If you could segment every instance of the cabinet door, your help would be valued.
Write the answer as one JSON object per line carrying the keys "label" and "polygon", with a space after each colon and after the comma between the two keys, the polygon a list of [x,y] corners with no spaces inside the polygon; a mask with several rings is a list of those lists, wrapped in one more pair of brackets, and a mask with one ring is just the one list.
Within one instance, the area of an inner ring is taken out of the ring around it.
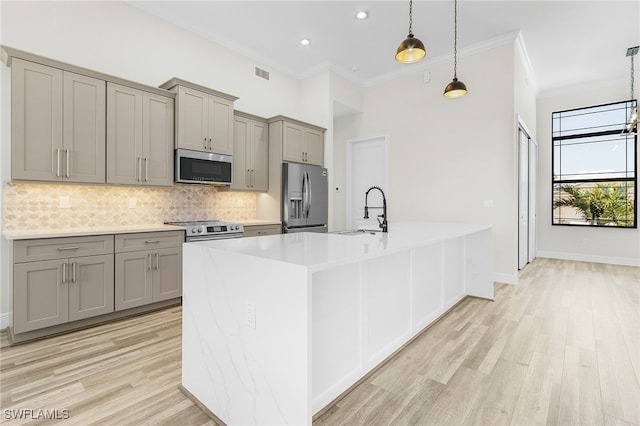
{"label": "cabinet door", "polygon": [[142,182],[142,141],[143,127],[142,118],[143,112],[142,101],[142,91],[108,82],[107,87],[107,183],[120,184],[138,184]]}
{"label": "cabinet door", "polygon": [[117,311],[152,303],[153,299],[151,266],[152,256],[150,251],[137,251],[139,252],[117,253],[115,257],[115,310]]}
{"label": "cabinet door", "polygon": [[182,247],[169,248],[157,250],[152,253],[153,283],[153,301],[155,302],[180,297],[182,296]]}
{"label": "cabinet door", "polygon": [[179,87],[177,96],[178,100],[177,131],[177,147],[179,148],[202,151],[207,150],[209,145],[208,126],[208,94],[192,89],[183,87]]}
{"label": "cabinet door", "polygon": [[208,110],[209,116],[209,123],[208,130],[210,142],[209,150],[215,153],[233,155],[233,131],[234,125],[233,106],[233,102],[213,96],[209,96],[209,105]]}
{"label": "cabinet door", "polygon": [[235,117],[234,122],[234,131],[233,172],[233,182],[229,189],[236,190],[242,190],[249,189],[250,175],[250,152],[249,148],[250,128],[250,120],[243,117]]}
{"label": "cabinet door", "polygon": [[246,237],[264,236],[269,235],[274,235],[281,234],[281,225],[250,225],[244,227],[244,232],[243,236]]}
{"label": "cabinet door", "polygon": [[322,132],[312,129],[304,129],[304,158],[306,163],[322,166],[324,157],[324,136]]}
{"label": "cabinet door", "polygon": [[11,169],[12,179],[53,181],[60,180],[62,175],[61,164],[63,127],[62,129],[63,74],[61,70],[13,58],[12,63],[11,90]]}
{"label": "cabinet door", "polygon": [[174,121],[174,103],[173,99],[149,93],[143,93],[143,163],[142,167],[143,181],[147,185],[169,186],[173,185],[174,135],[173,125]]}
{"label": "cabinet door", "polygon": [[13,326],[15,334],[60,324],[68,321],[68,285],[67,281],[69,277],[67,267],[66,260],[52,260],[46,261],[21,263],[14,265],[13,304]]}
{"label": "cabinet door", "polygon": [[105,137],[106,82],[96,79],[64,71],[63,122],[63,151],[61,173],[64,180],[72,182],[105,183]]}
{"label": "cabinet door", "polygon": [[284,122],[283,125],[283,144],[282,149],[284,161],[304,162],[303,149],[303,128],[295,124]]}
{"label": "cabinet door", "polygon": [[268,191],[268,128],[266,123],[255,121],[251,121],[251,155],[252,159],[251,164],[251,189],[255,191]]}
{"label": "cabinet door", "polygon": [[114,255],[102,255],[73,258],[69,259],[69,320],[72,321],[108,313],[114,312]]}

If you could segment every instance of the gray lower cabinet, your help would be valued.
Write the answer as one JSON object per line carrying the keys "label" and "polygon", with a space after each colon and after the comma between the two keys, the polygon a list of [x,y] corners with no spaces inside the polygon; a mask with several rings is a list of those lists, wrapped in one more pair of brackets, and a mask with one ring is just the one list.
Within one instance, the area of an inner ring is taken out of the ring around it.
{"label": "gray lower cabinet", "polygon": [[275,224],[271,225],[244,225],[244,237],[249,237],[271,235],[276,235],[282,233],[282,226],[279,224]]}
{"label": "gray lower cabinet", "polygon": [[181,297],[182,287],[182,245],[185,234],[181,231],[174,232],[156,232],[115,235],[115,311],[122,310],[170,299]]}
{"label": "gray lower cabinet", "polygon": [[113,312],[114,308],[114,296],[113,279],[114,267],[112,234],[103,236],[39,239],[18,241],[14,242],[13,329],[16,334]]}

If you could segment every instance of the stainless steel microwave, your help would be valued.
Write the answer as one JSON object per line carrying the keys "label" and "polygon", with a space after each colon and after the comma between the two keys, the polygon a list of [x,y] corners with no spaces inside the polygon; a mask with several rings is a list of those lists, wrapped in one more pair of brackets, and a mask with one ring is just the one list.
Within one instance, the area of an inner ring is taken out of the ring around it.
{"label": "stainless steel microwave", "polygon": [[207,184],[230,185],[232,182],[232,156],[205,152],[182,149],[175,149],[175,181],[179,183],[194,183]]}

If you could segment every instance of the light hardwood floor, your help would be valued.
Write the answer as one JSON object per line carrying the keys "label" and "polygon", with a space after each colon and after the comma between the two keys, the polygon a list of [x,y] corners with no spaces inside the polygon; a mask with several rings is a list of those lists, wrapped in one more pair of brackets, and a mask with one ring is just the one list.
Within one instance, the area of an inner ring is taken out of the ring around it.
{"label": "light hardwood floor", "polygon": [[[519,286],[496,284],[496,302],[472,299],[463,302],[315,421],[314,425],[640,425],[640,268],[544,259],[537,259],[521,273]],[[180,380],[180,307],[19,346],[0,349],[1,423],[16,424],[24,422],[6,420],[6,409],[69,409],[70,419],[48,424],[167,425],[215,424],[177,390]]]}

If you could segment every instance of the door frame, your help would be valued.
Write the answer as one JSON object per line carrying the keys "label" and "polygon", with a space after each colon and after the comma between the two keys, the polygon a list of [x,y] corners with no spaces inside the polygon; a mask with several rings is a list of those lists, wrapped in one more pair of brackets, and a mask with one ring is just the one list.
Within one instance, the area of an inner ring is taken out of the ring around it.
{"label": "door frame", "polygon": [[[531,149],[534,147],[537,155],[538,144],[532,133],[520,115],[516,115],[516,136],[515,140],[516,144],[516,242],[516,251],[515,255],[517,270],[522,270],[535,258],[537,250],[537,208],[538,204],[537,187],[537,181],[532,183],[531,178],[531,171],[532,167],[536,169],[535,178],[537,180],[537,156],[536,154],[536,164],[531,165]],[[520,198],[520,130],[528,136],[527,153],[527,174],[528,178],[527,199],[527,261],[524,266],[520,267]],[[534,203],[534,216],[533,221],[531,215],[531,204]],[[533,233],[533,248],[531,239]]]}
{"label": "door frame", "polygon": [[346,170],[345,191],[345,210],[346,218],[345,222],[347,229],[353,229],[351,198],[353,189],[352,186],[353,172],[351,166],[353,155],[353,146],[358,143],[370,142],[376,140],[382,139],[384,150],[384,190],[388,201],[389,194],[389,143],[389,136],[386,134],[381,134],[360,138],[346,140],[346,162],[345,166]]}

